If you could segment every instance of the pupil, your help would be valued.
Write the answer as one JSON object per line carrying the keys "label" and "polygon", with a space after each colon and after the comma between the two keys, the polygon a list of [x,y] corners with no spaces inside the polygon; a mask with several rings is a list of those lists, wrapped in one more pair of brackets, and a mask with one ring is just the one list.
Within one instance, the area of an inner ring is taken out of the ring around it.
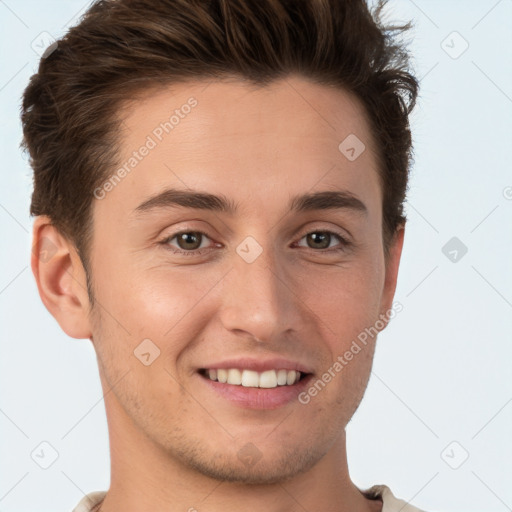
{"label": "pupil", "polygon": [[[326,248],[329,246],[330,236],[328,233],[318,232],[317,233],[313,233],[309,235],[310,239],[315,243],[316,243],[320,242],[321,246],[320,248]],[[317,247],[318,249],[318,244]]]}
{"label": "pupil", "polygon": [[[198,244],[198,241],[200,237],[199,233],[195,232],[191,232],[189,233],[184,233],[180,235],[178,239],[180,247],[184,249],[195,249],[199,247],[200,243],[200,240]],[[192,244],[193,247],[191,247],[186,244]],[[180,242],[184,242],[185,246],[185,247],[182,246],[184,245]],[[197,247],[193,246],[197,244]]]}

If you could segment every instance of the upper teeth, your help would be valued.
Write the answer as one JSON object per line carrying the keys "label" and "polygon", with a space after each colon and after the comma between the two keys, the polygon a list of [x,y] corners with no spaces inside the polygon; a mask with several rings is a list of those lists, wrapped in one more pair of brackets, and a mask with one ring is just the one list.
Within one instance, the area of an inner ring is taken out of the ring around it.
{"label": "upper teeth", "polygon": [[269,370],[262,372],[257,372],[252,370],[228,369],[208,369],[206,373],[211,380],[216,380],[221,383],[225,383],[247,387],[274,388],[280,385],[292,385],[298,381],[301,375],[299,371],[282,369],[276,370]]}

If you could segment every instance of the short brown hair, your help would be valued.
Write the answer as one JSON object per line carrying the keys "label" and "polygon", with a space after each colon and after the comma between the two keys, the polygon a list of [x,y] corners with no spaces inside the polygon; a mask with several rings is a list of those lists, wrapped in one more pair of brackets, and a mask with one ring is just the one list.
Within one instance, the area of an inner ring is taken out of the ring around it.
{"label": "short brown hair", "polygon": [[391,239],[398,226],[406,221],[403,209],[412,155],[412,144],[408,117],[416,101],[419,83],[409,71],[409,56],[404,43],[398,38],[410,25],[384,26],[381,19],[384,0],[371,11],[363,0],[100,0],[92,5],[77,25],[58,41],[56,49],[41,61],[23,95],[21,115],[24,135],[21,146],[29,151],[34,175],[34,188],[30,210],[31,215],[48,215],[56,227],[75,244],[86,270],[92,232],[91,216],[94,190],[112,173],[118,156],[119,106],[132,95],[149,87],[208,77],[238,76],[260,86],[295,72],[319,84],[338,86],[355,94],[366,108],[377,147],[383,198],[383,238],[386,257]]}

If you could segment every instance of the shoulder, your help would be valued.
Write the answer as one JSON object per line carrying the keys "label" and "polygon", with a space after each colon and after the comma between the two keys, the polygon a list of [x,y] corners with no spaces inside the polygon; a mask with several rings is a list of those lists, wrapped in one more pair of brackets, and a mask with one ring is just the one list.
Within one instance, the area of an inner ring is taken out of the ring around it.
{"label": "shoulder", "polygon": [[375,485],[370,488],[361,491],[364,495],[370,499],[381,499],[383,503],[382,512],[424,512],[405,501],[394,496],[390,489],[385,485]]}
{"label": "shoulder", "polygon": [[103,500],[106,494],[106,491],[94,491],[84,496],[73,510],[72,512],[93,512],[96,506],[100,504]]}

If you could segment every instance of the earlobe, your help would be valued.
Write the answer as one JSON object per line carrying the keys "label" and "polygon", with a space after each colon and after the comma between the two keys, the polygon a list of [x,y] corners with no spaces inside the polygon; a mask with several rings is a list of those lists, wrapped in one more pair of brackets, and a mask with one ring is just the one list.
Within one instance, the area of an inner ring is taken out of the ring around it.
{"label": "earlobe", "polygon": [[65,333],[74,338],[85,339],[92,337],[88,316],[89,308],[89,302],[85,272],[80,259],[72,242],[62,235],[47,216],[37,216],[34,222],[31,266],[42,302],[59,324]]}

